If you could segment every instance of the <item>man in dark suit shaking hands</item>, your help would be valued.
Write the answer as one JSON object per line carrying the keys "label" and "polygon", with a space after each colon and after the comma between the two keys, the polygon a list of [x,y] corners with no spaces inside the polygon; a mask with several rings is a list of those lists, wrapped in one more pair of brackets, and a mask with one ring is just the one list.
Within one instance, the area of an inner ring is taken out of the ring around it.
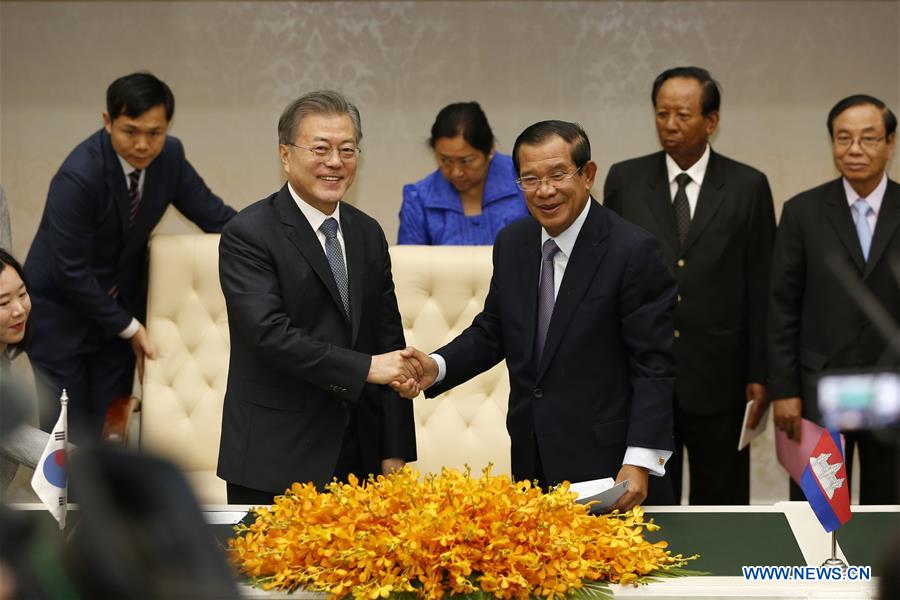
{"label": "man in dark suit shaking hands", "polygon": [[[775,425],[799,442],[801,416],[814,421],[822,420],[817,404],[816,379],[824,369],[898,368],[900,358],[888,351],[885,341],[828,265],[829,260],[838,260],[878,300],[895,322],[900,322],[900,284],[892,267],[900,261],[900,185],[887,178],[886,171],[895,146],[897,119],[881,100],[867,95],[852,95],[834,105],[827,118],[834,163],[841,177],[795,196],[784,204],[773,256],[768,335],[769,339],[770,387]],[[845,432],[848,474],[857,448],[860,461],[860,503],[865,504],[898,504],[897,445],[868,432]],[[803,499],[801,489],[792,483],[791,499]]]}
{"label": "man in dark suit shaking hands", "polygon": [[[691,504],[747,504],[749,500],[749,449],[736,451],[747,401],[754,401],[750,425],[756,425],[766,408],[764,318],[767,301],[767,288],[775,226],[772,196],[765,174],[713,151],[708,142],[719,122],[720,88],[704,68],[679,66],[661,73],[654,82],[651,95],[662,151],[611,166],[604,188],[604,205],[653,234],[662,242],[665,261],[679,282],[675,313],[674,350],[677,374],[675,388],[675,435],[678,448],[688,447]],[[671,468],[677,497],[681,497],[681,452],[677,452]]]}
{"label": "man in dark suit shaking hands", "polygon": [[170,204],[206,232],[218,232],[236,212],[210,191],[187,160],[180,140],[166,135],[174,112],[174,97],[168,86],[150,73],[136,73],[116,79],[107,89],[107,110],[103,115],[104,127],[79,144],[69,155],[50,183],[46,206],[25,264],[33,306],[32,341],[27,352],[35,368],[42,428],[50,432],[58,417],[60,390],[68,389],[70,437],[81,444],[99,438],[103,420],[112,398],[131,393],[135,365],[142,374],[144,357],[153,357],[154,351],[143,325],[146,302],[146,249],[150,234]]}
{"label": "man in dark suit shaking hands", "polygon": [[383,384],[416,380],[420,375],[401,354],[405,342],[392,279],[388,246],[379,223],[342,200],[354,180],[362,134],[359,110],[336,91],[311,92],[288,105],[278,122],[279,154],[288,181],[278,192],[247,207],[224,229],[220,244],[220,276],[228,312],[231,350],[217,475],[227,482],[228,503],[268,504],[294,482],[313,482],[319,489],[332,480],[391,471],[416,458],[414,423],[411,403]]}
{"label": "man in dark suit shaking hands", "polygon": [[662,248],[655,238],[601,206],[589,196],[598,166],[591,160],[590,143],[580,125],[559,121],[542,121],[529,127],[515,140],[513,159],[531,217],[512,223],[500,232],[494,245],[492,282],[482,311],[465,331],[431,356],[417,355],[426,372],[419,382],[430,398],[465,381],[505,359],[511,380],[507,424],[511,440],[512,475],[517,479],[537,479],[544,485],[609,477],[629,481],[629,490],[614,508],[627,509],[639,503],[671,504],[674,496],[664,467],[672,451],[672,392],[674,368],[671,352],[675,283],[662,260]]}

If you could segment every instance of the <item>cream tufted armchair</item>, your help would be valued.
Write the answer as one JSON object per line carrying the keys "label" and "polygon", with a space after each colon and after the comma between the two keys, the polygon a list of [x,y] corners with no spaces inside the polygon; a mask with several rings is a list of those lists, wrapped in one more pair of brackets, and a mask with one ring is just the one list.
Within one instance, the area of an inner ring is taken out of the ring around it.
{"label": "cream tufted armchair", "polygon": [[[491,246],[394,246],[391,250],[393,276],[407,344],[429,353],[450,341],[470,324],[483,305],[492,273]],[[476,474],[491,462],[494,474],[510,474],[510,442],[505,426],[509,388],[505,362],[501,362],[489,371],[433,399],[426,399],[423,394],[414,400],[418,460],[413,464],[422,472],[439,472],[442,466],[461,468],[468,464]]]}
{"label": "cream tufted armchair", "polygon": [[[148,361],[143,382],[140,445],[143,451],[162,456],[176,463],[187,476],[202,503],[225,504],[225,484],[215,475],[229,352],[227,318],[218,276],[218,235],[156,235],[151,242],[147,329],[159,355],[156,361]],[[491,249],[487,247],[431,247],[399,246],[391,249],[394,279],[407,342],[429,352],[447,342],[469,324],[483,305],[491,274]],[[509,473],[509,440],[505,428],[508,378],[502,362],[489,372],[435,399],[416,398],[415,407],[418,461],[412,465],[424,473],[438,471],[443,465],[461,468],[467,464],[476,472],[491,462],[495,473]]]}

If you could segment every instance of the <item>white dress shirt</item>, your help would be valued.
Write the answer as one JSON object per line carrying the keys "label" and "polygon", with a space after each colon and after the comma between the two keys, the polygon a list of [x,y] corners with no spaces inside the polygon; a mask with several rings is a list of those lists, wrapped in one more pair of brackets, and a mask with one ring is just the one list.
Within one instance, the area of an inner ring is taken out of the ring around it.
{"label": "white dress shirt", "polygon": [[[590,198],[581,212],[572,224],[564,231],[554,238],[542,228],[541,233],[541,245],[548,239],[554,239],[559,249],[554,258],[554,299],[558,294],[568,261],[580,232],[587,218],[591,204],[594,200]],[[622,464],[627,464],[647,468],[652,474],[660,476],[665,475],[665,464],[672,455],[672,451],[628,446]],[[446,361],[439,354],[431,354],[438,366],[438,375],[434,383],[442,382],[446,375]]]}
{"label": "white dress shirt", "polygon": [[[131,173],[136,170],[134,167],[118,154],[117,157],[123,170],[125,181],[126,190],[129,190],[131,185],[130,178]],[[133,317],[129,325],[118,334],[120,338],[126,339],[130,339],[136,334],[140,327],[139,321]],[[140,174],[138,184],[138,195],[142,196],[144,184],[146,177],[146,167]]]}
{"label": "white dress shirt", "polygon": [[867,216],[867,220],[871,231],[874,237],[875,228],[880,210],[887,187],[887,175],[883,174],[881,181],[871,193],[865,198],[859,196],[852,187],[846,178],[842,178],[844,188],[847,200],[850,207],[854,222],[855,224],[859,217],[857,209],[853,205],[857,199],[863,199],[872,209]]}
{"label": "white dress shirt", "polygon": [[701,158],[686,170],[681,169],[670,155],[666,154],[666,164],[669,184],[670,186],[670,198],[673,202],[678,186],[676,178],[680,173],[685,173],[690,176],[692,181],[686,185],[685,190],[689,205],[691,218],[695,217],[694,216],[701,186],[705,176],[710,156],[710,147],[708,143]]}
{"label": "white dress shirt", "polygon": [[296,192],[288,182],[288,189],[292,197],[302,213],[314,231],[324,252],[326,239],[325,233],[319,230],[321,226],[327,218],[333,217],[337,222],[337,236],[343,259],[345,272],[347,268],[347,262],[344,239],[343,237],[340,218],[340,201],[336,204],[334,212],[328,215],[315,208],[303,200]]}

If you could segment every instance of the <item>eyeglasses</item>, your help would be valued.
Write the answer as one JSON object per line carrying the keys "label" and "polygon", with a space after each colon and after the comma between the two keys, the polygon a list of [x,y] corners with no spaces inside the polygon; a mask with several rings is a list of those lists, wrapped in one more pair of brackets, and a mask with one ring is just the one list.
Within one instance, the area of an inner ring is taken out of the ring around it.
{"label": "eyeglasses", "polygon": [[346,146],[334,147],[322,144],[309,147],[290,143],[286,144],[296,148],[305,150],[311,153],[320,160],[326,160],[331,157],[332,153],[336,151],[340,159],[344,162],[351,162],[356,160],[361,151],[359,147],[350,145]]}
{"label": "eyeglasses", "polygon": [[833,138],[833,143],[836,148],[847,149],[852,146],[854,142],[858,142],[861,147],[870,150],[875,149],[880,142],[885,139],[885,136],[875,137],[877,136],[862,136],[858,138],[842,134]]}
{"label": "eyeglasses", "polygon": [[554,188],[558,187],[568,180],[580,173],[583,167],[580,167],[572,171],[558,171],[541,178],[536,176],[527,176],[516,179],[517,186],[523,191],[534,191],[538,189],[546,182]]}

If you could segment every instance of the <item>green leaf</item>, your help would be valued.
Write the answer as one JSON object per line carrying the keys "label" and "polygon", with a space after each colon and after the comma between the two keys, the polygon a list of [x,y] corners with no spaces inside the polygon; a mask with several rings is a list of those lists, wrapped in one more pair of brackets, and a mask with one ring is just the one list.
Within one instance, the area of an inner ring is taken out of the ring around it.
{"label": "green leaf", "polygon": [[584,581],[581,589],[571,591],[568,596],[574,600],[613,600],[614,594],[606,582]]}

